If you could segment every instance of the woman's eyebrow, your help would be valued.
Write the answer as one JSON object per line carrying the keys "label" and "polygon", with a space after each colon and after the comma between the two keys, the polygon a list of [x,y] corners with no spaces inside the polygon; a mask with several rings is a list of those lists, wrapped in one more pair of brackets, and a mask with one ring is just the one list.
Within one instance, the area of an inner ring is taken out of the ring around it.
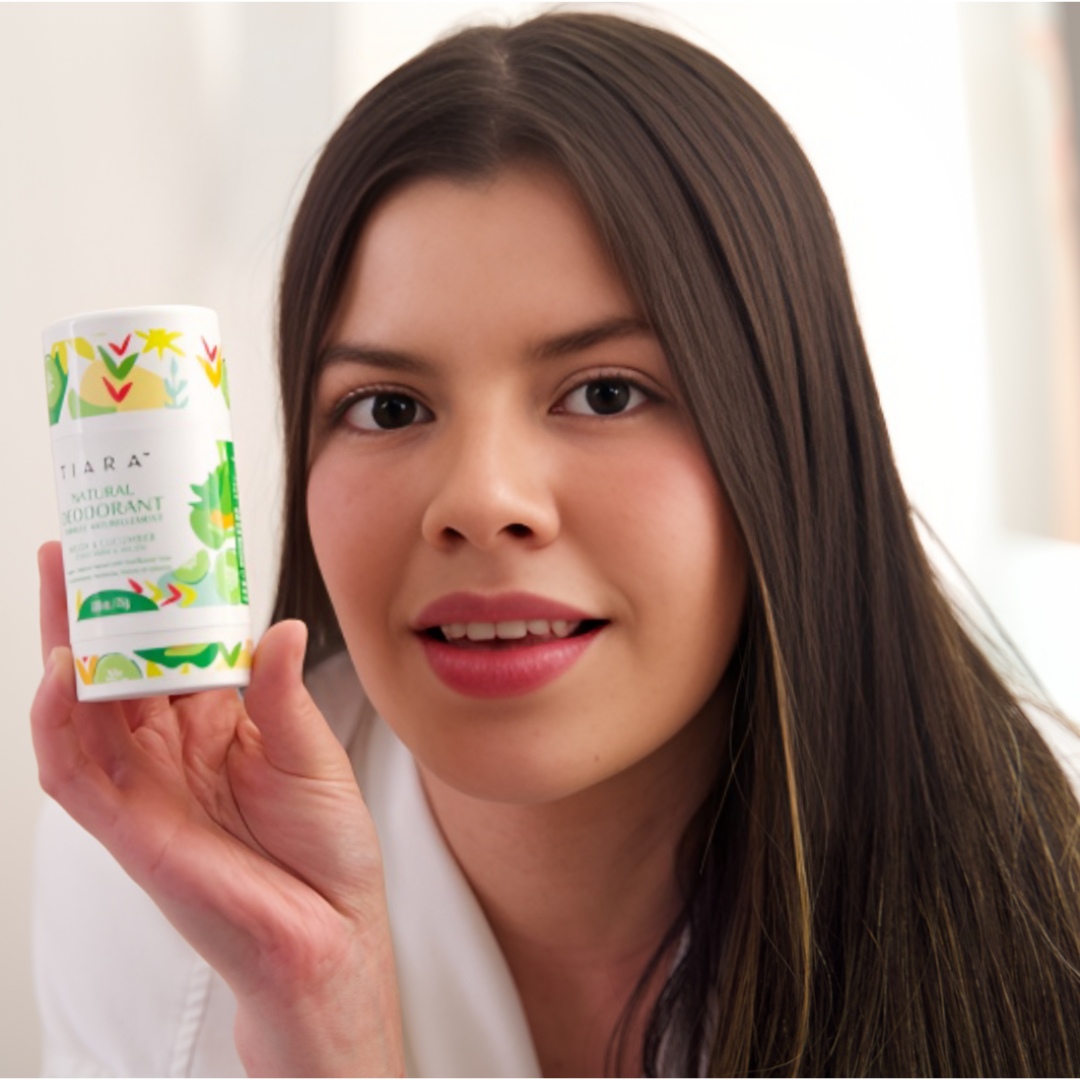
{"label": "woman's eyebrow", "polygon": [[412,353],[375,346],[342,343],[332,345],[320,354],[316,367],[320,372],[338,364],[355,363],[413,375],[423,375],[432,372],[433,365]]}
{"label": "woman's eyebrow", "polygon": [[546,340],[538,345],[533,354],[539,359],[551,359],[587,350],[608,341],[630,336],[651,334],[651,329],[647,323],[637,317],[615,317]]}
{"label": "woman's eyebrow", "polygon": [[[652,333],[647,323],[637,317],[614,317],[543,340],[531,351],[536,359],[553,359],[590,349],[611,340]],[[353,343],[337,343],[324,350],[318,358],[317,369],[321,371],[341,363],[356,363],[412,375],[424,375],[433,372],[434,365],[414,353],[378,346]]]}

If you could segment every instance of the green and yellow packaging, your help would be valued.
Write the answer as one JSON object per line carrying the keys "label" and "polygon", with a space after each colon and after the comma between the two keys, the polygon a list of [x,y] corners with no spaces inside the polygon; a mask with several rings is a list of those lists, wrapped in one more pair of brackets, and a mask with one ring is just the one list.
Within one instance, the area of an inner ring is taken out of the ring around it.
{"label": "green and yellow packaging", "polygon": [[216,313],[200,307],[164,306],[99,312],[62,320],[44,331],[44,361],[72,645],[79,699],[89,701],[191,692],[214,687],[247,685],[253,651],[231,422],[228,378]]}

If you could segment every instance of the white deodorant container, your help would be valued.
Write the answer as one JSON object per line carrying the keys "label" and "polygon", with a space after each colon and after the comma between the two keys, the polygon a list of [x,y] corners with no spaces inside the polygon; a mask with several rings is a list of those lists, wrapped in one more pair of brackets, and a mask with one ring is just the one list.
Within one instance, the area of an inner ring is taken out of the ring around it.
{"label": "white deodorant container", "polygon": [[247,684],[253,651],[231,424],[228,379],[216,313],[200,307],[164,306],[99,312],[64,319],[44,331],[44,358],[71,641],[79,700],[88,701],[182,693]]}

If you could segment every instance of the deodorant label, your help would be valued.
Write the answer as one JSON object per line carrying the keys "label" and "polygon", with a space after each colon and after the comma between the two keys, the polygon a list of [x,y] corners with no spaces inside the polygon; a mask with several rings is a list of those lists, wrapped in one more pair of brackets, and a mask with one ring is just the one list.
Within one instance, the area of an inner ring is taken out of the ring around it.
{"label": "deodorant label", "polygon": [[44,331],[44,364],[71,638],[80,701],[188,692],[247,683],[253,656],[243,542],[230,414],[229,382],[216,314],[209,309],[176,305],[92,313],[63,320]]}
{"label": "deodorant label", "polygon": [[[151,427],[125,431],[94,432],[55,441],[54,458],[71,627],[75,636],[85,622],[120,615],[169,613],[170,608],[194,614],[199,609],[248,604],[248,598],[232,441],[216,438],[213,430],[188,426],[173,430]],[[173,620],[154,619],[157,628]]]}

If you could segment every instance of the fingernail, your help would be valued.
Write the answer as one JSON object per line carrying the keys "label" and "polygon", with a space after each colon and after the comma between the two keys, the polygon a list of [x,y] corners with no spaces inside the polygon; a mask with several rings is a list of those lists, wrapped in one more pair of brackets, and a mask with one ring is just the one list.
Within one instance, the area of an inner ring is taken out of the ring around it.
{"label": "fingernail", "polygon": [[299,639],[299,644],[300,664],[302,666],[306,658],[308,642],[309,642],[309,632],[306,623],[300,620],[296,620],[302,629]]}
{"label": "fingernail", "polygon": [[50,654],[47,676],[53,678],[67,689],[70,678],[70,660],[67,664],[63,663],[64,655],[69,651],[62,646],[56,646]]}
{"label": "fingernail", "polygon": [[43,676],[43,681],[51,678],[56,662],[56,650],[55,648],[47,655],[45,662]]}

